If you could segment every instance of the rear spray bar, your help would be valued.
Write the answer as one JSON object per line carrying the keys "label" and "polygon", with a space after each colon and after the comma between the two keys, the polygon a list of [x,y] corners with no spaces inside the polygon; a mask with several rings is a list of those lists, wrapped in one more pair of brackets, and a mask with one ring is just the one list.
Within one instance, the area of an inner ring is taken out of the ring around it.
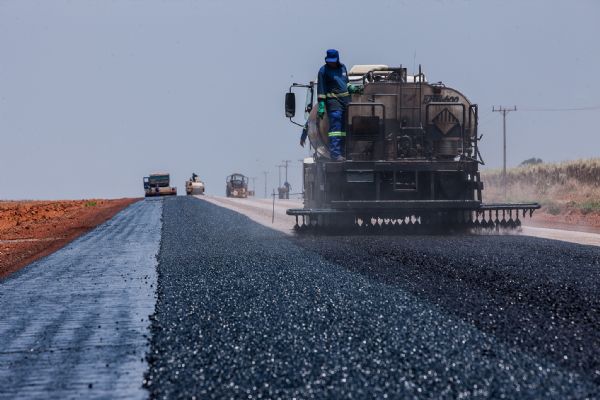
{"label": "rear spray bar", "polygon": [[[472,229],[518,229],[521,225],[519,215],[532,217],[533,211],[542,207],[537,203],[493,203],[489,204],[480,204],[475,207],[430,208],[430,204],[426,207],[418,207],[403,210],[403,217],[395,217],[389,213],[393,210],[375,209],[288,209],[286,214],[295,216],[296,222],[295,229],[299,231],[330,229],[327,223],[319,222],[324,220],[318,217],[354,216],[354,227],[372,231],[398,231],[411,230],[421,227],[428,227],[443,226],[447,228]],[[420,217],[426,213],[431,216],[433,212],[450,218],[424,220]]]}

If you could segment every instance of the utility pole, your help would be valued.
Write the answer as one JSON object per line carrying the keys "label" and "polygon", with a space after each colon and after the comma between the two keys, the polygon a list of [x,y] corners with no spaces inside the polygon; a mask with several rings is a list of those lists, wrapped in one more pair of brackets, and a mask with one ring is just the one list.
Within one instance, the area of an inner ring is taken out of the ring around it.
{"label": "utility pole", "polygon": [[285,166],[282,165],[276,165],[277,168],[278,166],[278,188],[282,187],[281,186],[281,168]]}
{"label": "utility pole", "polygon": [[282,162],[284,163],[285,171],[285,182],[288,182],[288,164],[292,161],[290,160],[283,160]]}
{"label": "utility pole", "polygon": [[264,177],[265,186],[264,187],[264,197],[267,198],[268,198],[267,193],[267,179],[268,171],[263,171]]}
{"label": "utility pole", "polygon": [[492,112],[501,112],[503,116],[503,166],[502,179],[503,183],[504,195],[505,201],[507,196],[507,189],[506,168],[506,117],[508,113],[513,111],[517,111],[516,105],[510,108],[501,106],[497,107],[493,106]]}

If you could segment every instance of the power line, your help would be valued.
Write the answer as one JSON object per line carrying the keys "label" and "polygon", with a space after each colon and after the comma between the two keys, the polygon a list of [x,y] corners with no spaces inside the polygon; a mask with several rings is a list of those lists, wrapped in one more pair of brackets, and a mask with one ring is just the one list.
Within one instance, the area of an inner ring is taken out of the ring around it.
{"label": "power line", "polygon": [[555,108],[521,107],[519,107],[519,111],[523,111],[544,112],[557,112],[580,111],[585,111],[600,110],[600,106],[586,106],[584,107],[575,107]]}

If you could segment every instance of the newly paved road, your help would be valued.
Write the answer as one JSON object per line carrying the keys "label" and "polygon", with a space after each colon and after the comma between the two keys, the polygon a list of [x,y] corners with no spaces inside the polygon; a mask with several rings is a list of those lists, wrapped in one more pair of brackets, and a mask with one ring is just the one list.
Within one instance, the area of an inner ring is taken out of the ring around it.
{"label": "newly paved road", "polygon": [[291,237],[257,224],[239,213],[191,198],[165,200],[163,234],[159,260],[158,301],[152,327],[150,370],[146,376],[152,398],[439,398],[596,398],[600,385],[600,324],[598,292],[600,285],[600,249],[520,236],[395,237]]}
{"label": "newly paved road", "polygon": [[121,398],[125,399],[146,398],[147,393],[142,386],[144,372],[147,368],[145,357],[147,350],[148,316],[154,312],[156,280],[156,258],[159,248],[161,227],[162,201],[138,201],[107,222],[55,253],[30,265],[18,273],[0,282],[0,399],[29,398],[51,399],[84,398]]}
{"label": "newly paved road", "polygon": [[[600,248],[521,236],[295,236],[271,229],[236,212],[189,196],[138,202],[67,247],[0,282],[0,398],[313,398],[515,398],[594,399],[600,390]],[[254,217],[260,221],[267,213],[267,202]]]}

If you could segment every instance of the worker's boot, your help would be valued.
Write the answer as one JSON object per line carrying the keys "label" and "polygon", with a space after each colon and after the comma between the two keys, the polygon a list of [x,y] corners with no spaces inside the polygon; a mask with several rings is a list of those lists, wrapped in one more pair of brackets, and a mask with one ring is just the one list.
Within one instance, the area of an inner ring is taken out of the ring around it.
{"label": "worker's boot", "polygon": [[344,157],[340,155],[341,156],[336,157],[335,161],[341,162],[346,161],[345,157]]}

